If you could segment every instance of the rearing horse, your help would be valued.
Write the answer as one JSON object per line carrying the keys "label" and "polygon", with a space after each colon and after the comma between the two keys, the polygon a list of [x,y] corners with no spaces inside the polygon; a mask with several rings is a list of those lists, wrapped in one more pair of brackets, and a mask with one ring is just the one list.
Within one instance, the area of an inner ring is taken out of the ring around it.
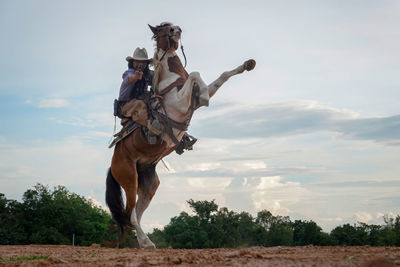
{"label": "rearing horse", "polygon": [[[182,33],[181,28],[170,23],[163,23],[155,27],[149,25],[157,46],[153,61],[155,65],[155,76],[153,82],[156,93],[152,100],[153,115],[163,122],[165,128],[157,144],[148,144],[140,129],[136,129],[133,133],[118,143],[115,147],[110,168],[108,172],[106,183],[106,202],[111,212],[112,216],[120,227],[121,231],[120,241],[127,227],[132,227],[136,230],[138,242],[141,248],[155,248],[155,246],[142,229],[140,223],[143,213],[151,201],[160,183],[156,170],[156,164],[164,157],[174,151],[185,132],[188,126],[194,110],[201,106],[208,106],[209,99],[213,96],[223,83],[227,81],[231,76],[252,70],[255,66],[255,60],[249,60],[233,70],[225,72],[216,80],[207,86],[198,72],[187,73],[176,53]],[[126,197],[126,207],[123,202],[121,187],[124,189]]]}

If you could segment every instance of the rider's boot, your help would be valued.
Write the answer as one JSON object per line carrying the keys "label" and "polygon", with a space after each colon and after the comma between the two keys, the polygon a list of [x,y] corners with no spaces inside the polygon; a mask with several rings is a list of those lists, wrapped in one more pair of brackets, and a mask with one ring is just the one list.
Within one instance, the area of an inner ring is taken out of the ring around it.
{"label": "rider's boot", "polygon": [[163,130],[163,125],[156,119],[152,120],[151,123],[149,119],[147,127],[148,128],[147,137],[149,143],[152,144],[156,144],[158,140],[158,137],[162,134]]}

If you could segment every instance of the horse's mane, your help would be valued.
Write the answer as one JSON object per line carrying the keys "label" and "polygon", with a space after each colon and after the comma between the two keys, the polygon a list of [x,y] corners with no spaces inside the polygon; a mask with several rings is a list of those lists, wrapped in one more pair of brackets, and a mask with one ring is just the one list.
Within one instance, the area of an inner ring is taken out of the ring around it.
{"label": "horse's mane", "polygon": [[155,92],[158,92],[158,87],[160,80],[160,75],[162,71],[163,68],[161,63],[159,60],[158,56],[157,49],[156,50],[153,57],[152,61],[154,68],[153,84],[153,88]]}

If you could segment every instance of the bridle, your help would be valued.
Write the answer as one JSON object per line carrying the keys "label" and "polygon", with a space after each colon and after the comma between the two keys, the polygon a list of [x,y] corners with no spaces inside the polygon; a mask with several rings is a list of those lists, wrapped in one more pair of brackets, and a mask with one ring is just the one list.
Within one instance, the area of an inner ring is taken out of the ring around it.
{"label": "bridle", "polygon": [[[163,61],[162,60],[171,47],[171,42],[173,41],[172,37],[173,37],[172,31],[167,32],[169,33],[165,33],[162,35],[161,36],[157,33],[153,35],[153,39],[157,40],[158,39],[164,37],[169,37],[167,38],[168,44],[168,48],[167,48],[162,56],[159,61]],[[180,39],[181,46],[180,44],[180,46],[182,53],[184,57],[185,62],[184,67],[185,68],[187,64],[187,59],[185,54],[184,49],[182,42],[182,36]],[[166,27],[173,26],[171,25],[164,25],[166,26],[161,26],[157,27],[157,29],[158,31]],[[182,32],[182,31],[179,27],[180,32],[180,36]]]}

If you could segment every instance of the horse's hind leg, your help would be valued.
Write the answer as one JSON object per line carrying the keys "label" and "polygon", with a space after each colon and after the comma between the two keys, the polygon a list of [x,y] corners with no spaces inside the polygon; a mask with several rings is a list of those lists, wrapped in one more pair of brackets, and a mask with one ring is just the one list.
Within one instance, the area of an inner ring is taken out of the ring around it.
{"label": "horse's hind leg", "polygon": [[121,145],[117,145],[114,151],[114,154],[112,159],[111,170],[113,174],[115,179],[121,186],[124,189],[126,197],[126,209],[130,217],[132,209],[136,206],[136,198],[138,183],[138,177],[135,162],[125,155]]}
{"label": "horse's hind leg", "polygon": [[216,80],[210,84],[208,85],[209,89],[209,97],[211,98],[222,85],[231,77],[238,74],[242,73],[246,70],[248,71],[253,70],[256,64],[255,60],[251,59],[246,61],[243,64],[236,68],[230,71],[227,71],[221,74],[221,76]]}
{"label": "horse's hind leg", "polygon": [[136,212],[136,198],[138,186],[138,176],[135,162],[130,162],[125,158],[118,157],[118,153],[114,153],[114,155],[111,168],[116,180],[121,186],[124,190],[126,195],[126,209],[130,216],[130,221],[133,226],[136,230],[137,237],[139,244],[141,248],[155,248],[154,244],[150,240],[144,232],[138,222]]}
{"label": "horse's hind leg", "polygon": [[155,170],[155,165],[140,166],[138,163],[138,198],[136,208],[136,212],[139,225],[144,211],[146,210],[150,203],[160,183],[158,176]]}

